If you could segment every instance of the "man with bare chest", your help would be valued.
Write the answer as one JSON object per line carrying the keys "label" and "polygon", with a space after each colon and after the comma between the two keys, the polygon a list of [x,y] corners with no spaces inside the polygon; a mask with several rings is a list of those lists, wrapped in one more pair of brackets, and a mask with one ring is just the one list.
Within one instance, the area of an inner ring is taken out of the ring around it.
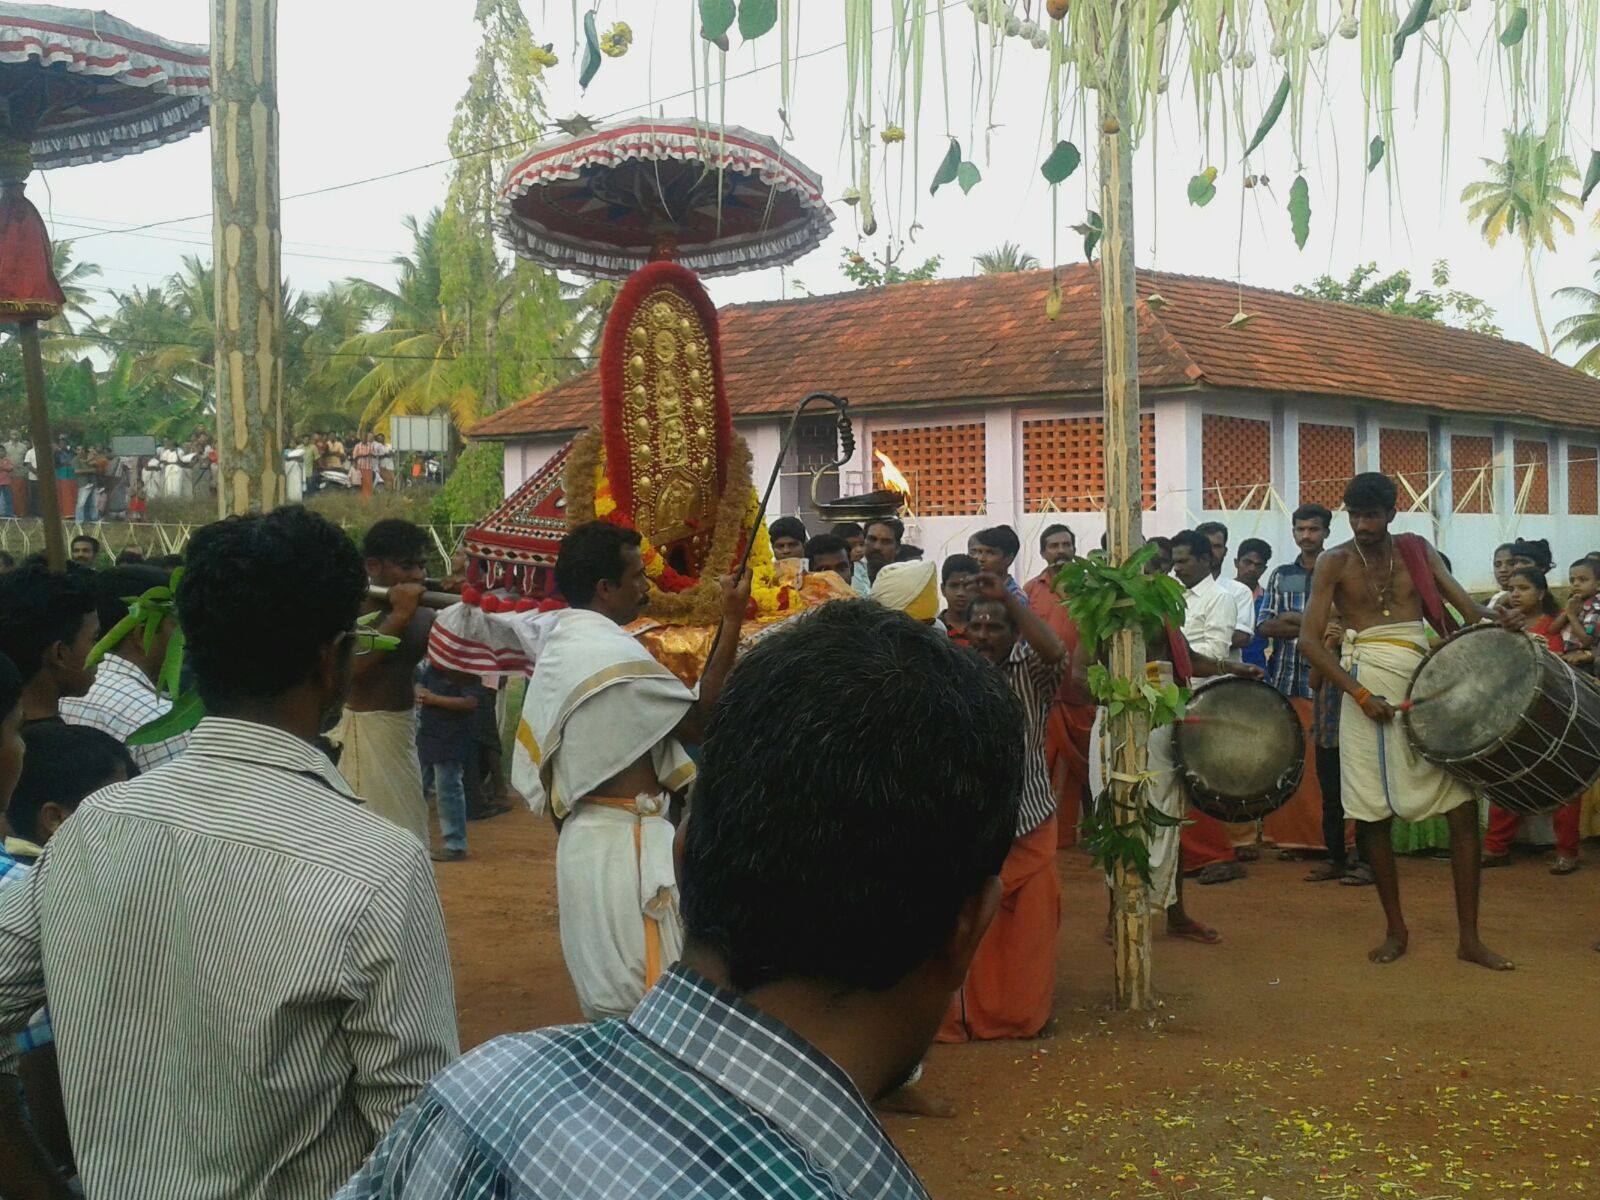
{"label": "man with bare chest", "polygon": [[[1390,830],[1394,817],[1415,822],[1443,814],[1448,819],[1461,959],[1494,969],[1510,969],[1513,963],[1484,946],[1478,934],[1480,832],[1476,799],[1468,786],[1422,759],[1412,748],[1395,716],[1410,681],[1428,650],[1427,623],[1443,631],[1446,603],[1470,621],[1499,619],[1500,614],[1477,604],[1450,574],[1434,549],[1415,534],[1391,534],[1389,527],[1396,514],[1396,484],[1381,473],[1364,473],[1353,478],[1343,495],[1353,540],[1323,552],[1316,563],[1298,645],[1314,672],[1344,692],[1339,728],[1343,798],[1346,815],[1356,822],[1360,853],[1373,868],[1387,923],[1387,939],[1368,955],[1374,963],[1390,963],[1406,953],[1409,935],[1402,913]],[[1324,644],[1324,632],[1335,609],[1346,630],[1339,658]]]}
{"label": "man with bare chest", "polygon": [[[362,547],[369,583],[390,588],[386,611],[375,627],[377,632],[398,638],[401,644],[391,652],[361,655],[354,659],[353,681],[344,716],[328,737],[342,749],[338,768],[367,807],[413,833],[425,847],[428,843],[427,808],[415,741],[415,672],[425,652],[434,614],[420,607],[428,543],[423,529],[402,519],[388,519],[375,523],[364,536]],[[369,612],[384,607],[371,600],[363,608]]]}

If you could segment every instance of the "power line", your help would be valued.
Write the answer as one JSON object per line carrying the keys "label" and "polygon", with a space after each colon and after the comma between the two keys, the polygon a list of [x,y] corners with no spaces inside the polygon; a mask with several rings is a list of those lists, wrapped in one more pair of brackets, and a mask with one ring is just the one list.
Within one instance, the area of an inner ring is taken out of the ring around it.
{"label": "power line", "polygon": [[[92,341],[114,347],[211,349],[214,343],[172,340],[125,338],[90,331],[70,333],[41,329],[40,334],[44,340],[77,340]],[[311,358],[332,359],[348,358],[379,361],[462,361],[477,357],[482,353],[477,351],[445,356],[372,353],[337,351],[316,351],[302,348],[297,352]],[[531,355],[523,357],[528,361],[592,363],[593,359],[586,355]]]}

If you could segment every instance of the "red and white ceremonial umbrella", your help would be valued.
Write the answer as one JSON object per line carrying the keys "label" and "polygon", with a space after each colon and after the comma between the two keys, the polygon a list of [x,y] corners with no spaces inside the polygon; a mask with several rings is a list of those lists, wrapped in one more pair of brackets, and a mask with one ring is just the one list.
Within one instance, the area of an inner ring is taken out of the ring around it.
{"label": "red and white ceremonial umbrella", "polygon": [[500,231],[515,253],[542,265],[600,277],[623,278],[651,262],[667,258],[705,277],[789,264],[822,243],[834,222],[817,175],[783,150],[774,139],[734,126],[718,126],[695,120],[636,119],[597,126],[586,132],[542,142],[509,171],[501,195]]}
{"label": "red and white ceremonial umbrella", "polygon": [[[51,248],[42,218],[23,192],[31,170],[110,160],[182,138],[206,126],[210,101],[209,48],[166,40],[99,11],[0,1],[0,322],[18,325],[28,387],[31,432],[41,479],[50,478],[51,445],[37,322],[57,316],[65,299],[53,273]],[[48,558],[53,566],[64,565],[65,551],[59,508],[53,488],[38,489]]]}

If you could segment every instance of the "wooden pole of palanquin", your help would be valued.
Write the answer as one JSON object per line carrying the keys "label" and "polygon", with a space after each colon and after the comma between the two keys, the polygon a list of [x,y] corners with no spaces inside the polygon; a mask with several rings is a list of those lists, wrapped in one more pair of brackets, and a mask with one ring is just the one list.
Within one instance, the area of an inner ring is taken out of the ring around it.
{"label": "wooden pole of palanquin", "polygon": [[279,123],[276,75],[276,0],[212,0],[211,37],[214,303],[219,515],[268,511],[283,501],[281,237],[278,162]]}
{"label": "wooden pole of palanquin", "polygon": [[[1143,543],[1141,528],[1142,486],[1133,217],[1133,194],[1130,95],[1129,5],[1123,0],[1117,4],[1112,27],[1102,39],[1105,54],[1104,77],[1098,98],[1101,127],[1099,151],[1100,194],[1103,229],[1100,264],[1101,275],[1107,550],[1111,563],[1125,562]],[[1145,889],[1137,872],[1118,866],[1113,883],[1113,932],[1115,999],[1118,1008],[1139,1011],[1153,1007],[1151,972],[1151,924]],[[1132,823],[1144,801],[1143,790],[1132,785],[1144,768],[1145,721],[1128,711],[1110,723],[1114,749],[1112,789],[1118,823]],[[1145,675],[1145,646],[1133,631],[1118,634],[1112,644],[1109,667],[1114,677],[1137,680]]]}

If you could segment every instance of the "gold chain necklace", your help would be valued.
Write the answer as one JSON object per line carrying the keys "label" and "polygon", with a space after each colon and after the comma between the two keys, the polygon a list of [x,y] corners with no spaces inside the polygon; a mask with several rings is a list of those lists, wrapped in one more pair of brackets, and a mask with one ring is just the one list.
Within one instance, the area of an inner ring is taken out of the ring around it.
{"label": "gold chain necklace", "polygon": [[[1370,566],[1358,542],[1352,540],[1352,544],[1363,564],[1365,576],[1384,617],[1391,616],[1390,607],[1393,603],[1394,591],[1395,554],[1392,540],[1389,545],[1389,569],[1387,581],[1383,589],[1379,589],[1373,578]],[[1385,594],[1389,598],[1386,603]]]}

